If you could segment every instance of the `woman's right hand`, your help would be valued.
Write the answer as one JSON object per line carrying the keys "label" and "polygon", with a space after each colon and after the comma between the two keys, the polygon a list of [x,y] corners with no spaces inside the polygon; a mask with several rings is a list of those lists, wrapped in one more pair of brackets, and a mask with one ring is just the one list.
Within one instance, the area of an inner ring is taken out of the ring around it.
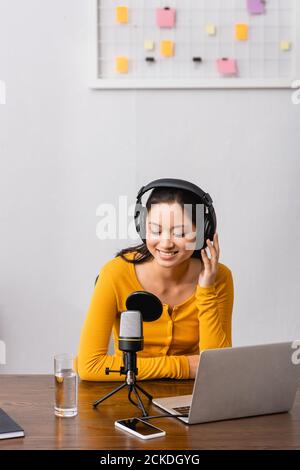
{"label": "woman's right hand", "polygon": [[197,369],[199,362],[200,355],[194,355],[190,356],[186,356],[188,357],[190,372],[190,379],[195,379],[196,375]]}

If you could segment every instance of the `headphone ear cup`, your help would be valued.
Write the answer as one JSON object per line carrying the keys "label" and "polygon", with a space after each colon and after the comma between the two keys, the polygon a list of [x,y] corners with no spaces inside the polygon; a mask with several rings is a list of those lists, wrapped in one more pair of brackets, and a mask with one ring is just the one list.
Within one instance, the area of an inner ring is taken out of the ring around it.
{"label": "headphone ear cup", "polygon": [[207,243],[206,242],[207,238],[209,238],[210,228],[210,220],[208,214],[205,214],[204,221],[204,238],[203,249],[207,247]]}
{"label": "headphone ear cup", "polygon": [[136,222],[136,229],[141,239],[145,244],[146,242],[146,220],[147,210],[145,206],[140,205],[138,209],[137,215],[135,216]]}
{"label": "headphone ear cup", "polygon": [[214,226],[212,218],[210,214],[210,213],[206,214],[205,213],[204,222],[204,244],[202,248],[206,248],[207,246],[206,240],[209,239],[212,241],[213,241],[214,231]]}
{"label": "headphone ear cup", "polygon": [[143,242],[146,244],[146,226],[147,208],[143,206],[141,207],[140,220],[140,236]]}

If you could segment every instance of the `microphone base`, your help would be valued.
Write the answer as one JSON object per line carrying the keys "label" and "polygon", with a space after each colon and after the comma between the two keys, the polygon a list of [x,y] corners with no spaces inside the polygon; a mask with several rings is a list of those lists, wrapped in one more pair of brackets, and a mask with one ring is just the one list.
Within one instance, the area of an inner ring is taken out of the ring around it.
{"label": "microphone base", "polygon": [[[125,382],[121,385],[119,386],[111,392],[110,392],[106,395],[93,403],[93,408],[96,408],[99,404],[113,395],[125,387],[128,387],[128,398],[131,403],[141,409],[142,412],[144,417],[149,416],[149,415],[145,409],[145,408],[138,391],[142,392],[150,401],[154,398],[139,385],[135,382],[135,378],[133,383],[131,383],[131,378],[128,382],[128,377],[126,377]],[[132,400],[131,395],[133,391],[138,401],[138,405]]]}
{"label": "microphone base", "polygon": [[[102,402],[122,389],[127,386],[128,388],[128,398],[131,403],[136,406],[142,410],[143,416],[148,416],[138,391],[142,392],[151,402],[153,397],[140,386],[136,382],[136,375],[138,375],[138,370],[136,366],[137,359],[136,358],[136,352],[123,351],[123,358],[124,366],[121,367],[119,371],[110,370],[108,368],[104,371],[107,375],[111,372],[118,372],[122,375],[126,375],[125,382],[114,390],[98,400],[93,403],[93,407],[95,408]],[[134,402],[131,397],[132,391],[136,397],[138,403]]]}

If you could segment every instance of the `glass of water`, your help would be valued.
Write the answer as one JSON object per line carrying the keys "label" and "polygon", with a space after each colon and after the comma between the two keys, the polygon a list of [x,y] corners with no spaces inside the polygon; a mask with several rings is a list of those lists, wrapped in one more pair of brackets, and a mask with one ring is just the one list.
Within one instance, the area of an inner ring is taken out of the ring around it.
{"label": "glass of water", "polygon": [[54,357],[54,369],[55,391],[55,415],[59,417],[73,417],[77,415],[78,380],[78,377],[73,365],[74,357],[70,354],[59,354]]}

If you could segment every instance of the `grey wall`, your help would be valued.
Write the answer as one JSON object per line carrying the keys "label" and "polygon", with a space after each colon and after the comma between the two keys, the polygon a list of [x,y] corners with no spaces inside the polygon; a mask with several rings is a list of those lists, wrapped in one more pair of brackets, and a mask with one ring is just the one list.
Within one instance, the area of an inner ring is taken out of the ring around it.
{"label": "grey wall", "polygon": [[0,370],[7,373],[48,373],[52,371],[53,353],[70,351],[76,353],[81,329],[91,297],[94,279],[100,267],[128,242],[124,240],[100,241],[96,235],[96,210],[101,202],[117,203],[119,195],[127,195],[131,204],[140,186],[155,178],[177,177],[191,180],[211,194],[217,214],[221,253],[220,260],[232,269],[235,286],[235,299],[233,321],[233,345],[251,344],[300,338],[300,318],[297,298],[300,276],[299,219],[299,190],[300,106],[291,104],[291,90],[92,91],[88,87],[88,2],[84,0],[0,0],[0,77],[7,85],[7,104],[0,106],[0,201],[1,227],[0,264],[0,339],[6,342],[7,362]]}

